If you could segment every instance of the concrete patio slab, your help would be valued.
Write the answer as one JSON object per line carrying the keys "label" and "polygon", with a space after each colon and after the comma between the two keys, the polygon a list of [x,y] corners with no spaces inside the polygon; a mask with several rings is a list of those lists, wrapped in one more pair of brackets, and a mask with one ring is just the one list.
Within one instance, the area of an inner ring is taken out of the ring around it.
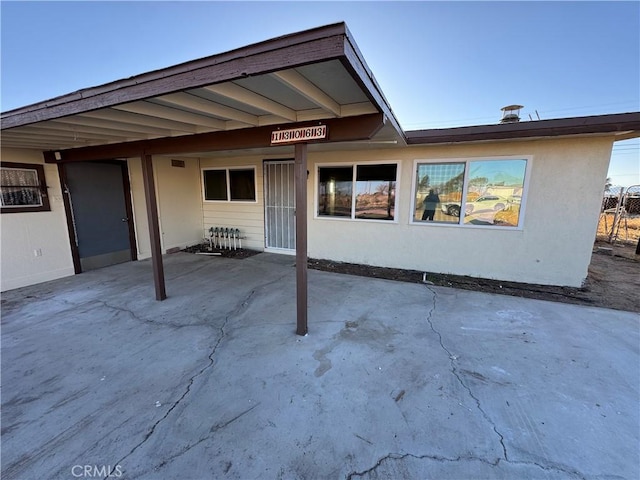
{"label": "concrete patio slab", "polygon": [[2,297],[2,479],[120,478],[125,479],[350,479],[403,478],[464,479],[636,479],[640,477],[640,337],[639,314],[314,271],[309,272],[309,336],[295,336],[295,271],[292,257],[261,254],[241,261],[179,253],[165,257],[168,300],[155,302],[149,261],[128,263],[6,293]]}

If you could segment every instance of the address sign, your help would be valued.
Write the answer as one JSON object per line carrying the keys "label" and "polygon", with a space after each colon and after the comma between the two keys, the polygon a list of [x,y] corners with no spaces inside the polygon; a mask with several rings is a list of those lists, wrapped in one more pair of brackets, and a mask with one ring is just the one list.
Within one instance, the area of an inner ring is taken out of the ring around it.
{"label": "address sign", "polygon": [[302,142],[312,140],[325,139],[327,136],[327,125],[319,125],[315,126],[273,131],[271,135],[271,145],[278,144]]}

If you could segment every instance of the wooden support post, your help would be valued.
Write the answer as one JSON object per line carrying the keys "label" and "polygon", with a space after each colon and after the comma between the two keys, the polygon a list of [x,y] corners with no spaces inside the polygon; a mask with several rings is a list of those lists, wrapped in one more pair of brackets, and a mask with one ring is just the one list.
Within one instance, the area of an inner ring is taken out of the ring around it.
{"label": "wooden support post", "polygon": [[295,187],[296,243],[296,282],[297,316],[297,327],[296,334],[304,336],[308,333],[307,320],[307,143],[295,144]]}
{"label": "wooden support post", "polygon": [[145,195],[151,248],[156,300],[161,301],[167,298],[165,284],[161,247],[159,225],[157,203],[152,162],[152,156],[144,153],[141,156]]}

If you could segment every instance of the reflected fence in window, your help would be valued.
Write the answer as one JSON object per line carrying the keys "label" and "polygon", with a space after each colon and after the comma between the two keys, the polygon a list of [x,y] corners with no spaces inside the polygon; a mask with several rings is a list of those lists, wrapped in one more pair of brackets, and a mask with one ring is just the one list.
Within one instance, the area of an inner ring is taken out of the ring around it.
{"label": "reflected fence in window", "polygon": [[452,162],[416,162],[414,194],[415,207],[412,218],[415,223],[435,223],[463,225],[482,225],[504,227],[519,227],[521,220],[521,206],[524,193],[527,159],[490,159]]}

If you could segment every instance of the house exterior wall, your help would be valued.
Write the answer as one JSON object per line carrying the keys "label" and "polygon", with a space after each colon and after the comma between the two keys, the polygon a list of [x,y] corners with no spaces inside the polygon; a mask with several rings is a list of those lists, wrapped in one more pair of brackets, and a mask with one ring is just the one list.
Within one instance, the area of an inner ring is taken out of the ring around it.
{"label": "house exterior wall", "polygon": [[[61,188],[56,165],[44,165],[45,174],[51,211],[43,212],[9,213],[0,215],[1,237],[1,259],[0,290],[3,291],[60,278],[75,274],[72,260]],[[44,164],[41,151],[3,148],[1,152],[1,161],[8,162]],[[42,253],[36,257],[35,252]]]}
{"label": "house exterior wall", "polygon": [[[586,277],[597,226],[599,210],[613,142],[613,137],[577,137],[562,139],[406,148],[370,151],[309,154],[308,214],[309,218],[308,243],[309,257],[438,273],[447,273],[521,282],[579,287]],[[530,158],[528,185],[523,202],[525,207],[522,229],[510,229],[492,226],[474,227],[435,224],[412,224],[413,171],[416,159],[431,161],[484,158],[514,157]],[[396,194],[397,213],[396,222],[348,220],[317,216],[317,164],[347,162],[399,162],[398,183]]]}
{"label": "house exterior wall", "polygon": [[[486,143],[310,153],[308,157],[308,252],[310,257],[380,266],[543,284],[580,286],[587,274],[613,141],[613,137],[601,136]],[[268,157],[256,155],[226,158],[185,159],[185,168],[171,167],[171,158],[153,157],[163,251],[200,242],[210,227],[232,227],[241,229],[244,248],[263,250],[265,246],[263,163]],[[493,159],[503,157],[525,157],[530,161],[523,202],[524,214],[521,228],[511,228],[412,223],[414,169],[416,160],[427,162],[467,159]],[[1,290],[6,290],[71,275],[73,268],[57,166],[44,165],[51,204],[51,212],[2,214],[2,253]],[[317,165],[358,162],[398,163],[395,221],[367,221],[317,216]],[[255,167],[256,202],[212,202],[203,200],[202,169]],[[128,159],[139,260],[150,257],[148,228],[140,159]],[[2,160],[43,164],[42,155],[39,151],[2,149]],[[34,256],[36,250],[42,251],[42,256]]]}
{"label": "house exterior wall", "polygon": [[203,232],[207,234],[210,227],[238,228],[242,237],[242,247],[262,251],[265,247],[264,228],[264,217],[263,164],[264,156],[245,156],[229,158],[202,158],[200,162],[201,170],[212,168],[218,169],[251,167],[255,168],[256,202],[232,201],[204,201],[202,176],[200,172],[199,193],[202,199]]}
{"label": "house exterior wall", "polygon": [[[191,158],[184,159],[184,168],[171,166],[172,157],[153,157],[154,178],[157,199],[161,241],[161,248],[163,253],[175,248],[183,248],[200,242],[203,237],[202,214],[202,201],[200,191],[200,171],[197,159]],[[140,158],[127,159],[131,186],[138,255],[139,259],[151,258],[151,252],[147,213],[141,162]]]}

